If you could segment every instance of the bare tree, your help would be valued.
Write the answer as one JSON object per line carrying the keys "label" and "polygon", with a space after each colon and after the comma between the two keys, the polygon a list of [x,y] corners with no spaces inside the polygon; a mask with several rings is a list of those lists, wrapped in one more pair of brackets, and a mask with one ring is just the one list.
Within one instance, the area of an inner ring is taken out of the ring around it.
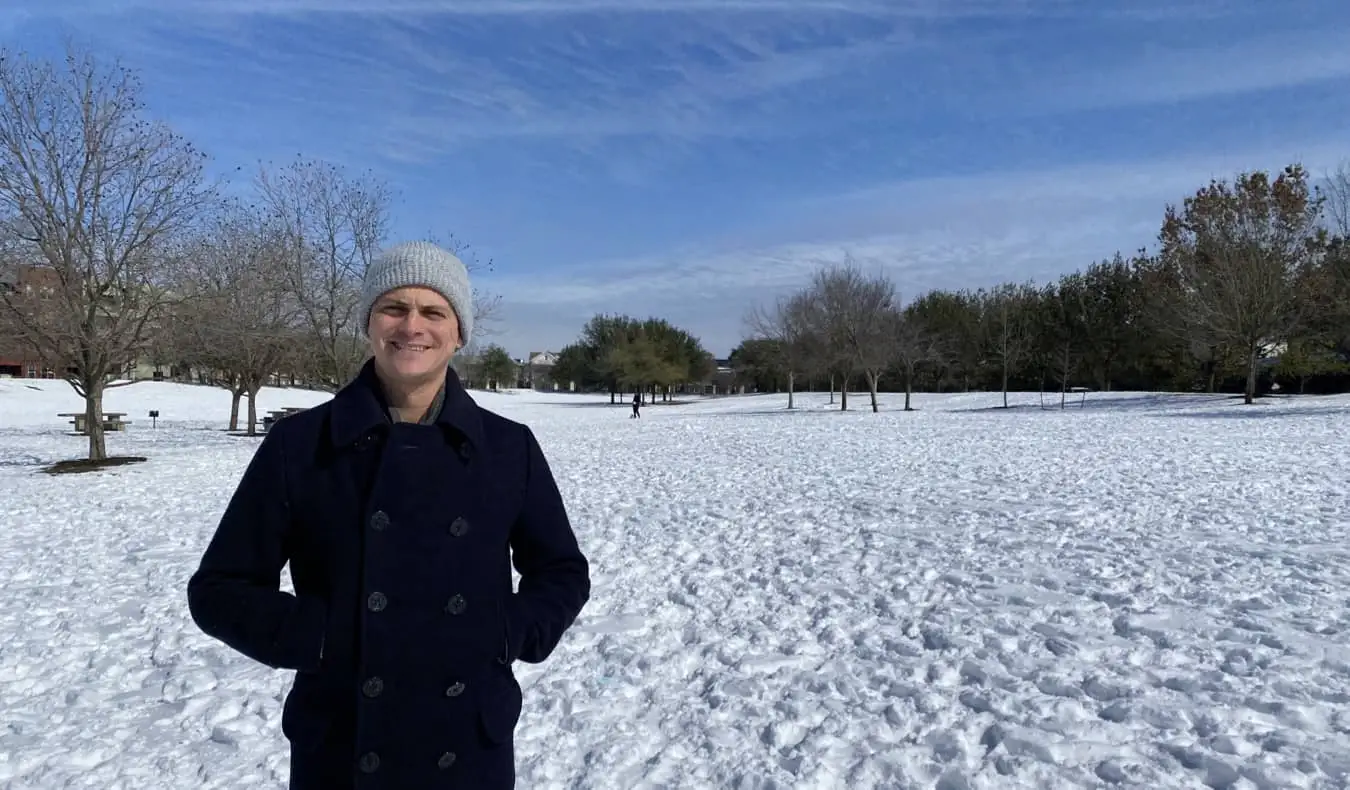
{"label": "bare tree", "polygon": [[451,361],[451,366],[463,381],[464,386],[471,388],[476,388],[481,380],[482,344],[471,340],[470,344],[455,353]]}
{"label": "bare tree", "polygon": [[1326,305],[1322,312],[1341,327],[1340,337],[1336,339],[1338,350],[1350,350],[1350,294],[1350,162],[1342,164],[1328,180],[1325,197],[1325,211],[1332,224],[1331,230],[1337,237],[1328,241],[1323,264],[1325,295],[1318,295],[1314,300]]}
{"label": "bare tree", "polygon": [[1350,239],[1350,161],[1341,164],[1336,171],[1327,177],[1325,185],[1320,188],[1325,201],[1324,209],[1331,231],[1343,239]]}
{"label": "bare tree", "polygon": [[203,157],[194,147],[165,126],[145,119],[140,84],[133,72],[119,65],[109,68],[71,48],[60,65],[23,54],[0,50],[0,218],[13,235],[6,247],[8,267],[36,273],[43,287],[12,290],[0,297],[0,309],[23,342],[60,373],[84,399],[90,461],[107,459],[101,403],[107,387],[145,352],[149,338],[177,296],[167,287],[183,257],[178,238],[191,224],[212,193],[203,181]]}
{"label": "bare tree", "polygon": [[226,204],[194,251],[190,286],[198,307],[182,327],[199,361],[222,373],[233,395],[229,430],[238,430],[238,415],[241,396],[249,398],[247,433],[254,436],[258,424],[256,402],[258,392],[285,363],[293,345],[292,331],[302,316],[300,305],[290,289],[288,245],[285,230],[258,210],[232,202]]}
{"label": "bare tree", "polygon": [[273,171],[261,167],[255,182],[271,221],[278,223],[287,241],[289,286],[296,297],[313,341],[322,384],[337,389],[354,376],[368,355],[358,308],[362,275],[386,238],[389,223],[388,212],[392,196],[389,188],[370,173],[354,178],[333,164],[299,158],[287,166]]}
{"label": "bare tree", "polygon": [[1085,358],[1090,341],[1089,298],[1089,287],[1084,274],[1077,272],[1063,276],[1057,284],[1047,285],[1041,293],[1038,334],[1043,346],[1039,350],[1042,357],[1042,385],[1040,389],[1043,406],[1044,392],[1044,375],[1047,370],[1057,379],[1061,390],[1060,409],[1065,409],[1070,382]]}
{"label": "bare tree", "polygon": [[500,332],[496,327],[500,319],[501,296],[486,289],[477,283],[477,275],[492,273],[495,269],[495,262],[493,258],[481,259],[470,243],[450,233],[444,241],[430,234],[428,240],[441,245],[461,259],[471,277],[472,287],[474,336],[482,338],[491,338]]}
{"label": "bare tree", "polygon": [[893,311],[890,316],[891,346],[895,360],[903,373],[905,381],[904,411],[913,411],[911,404],[914,380],[919,365],[943,359],[943,339],[925,322],[924,304],[910,304],[906,309]]}
{"label": "bare tree", "polygon": [[788,409],[794,409],[795,382],[797,375],[805,372],[810,356],[810,338],[809,327],[810,295],[805,292],[779,298],[772,308],[757,307],[747,316],[746,323],[753,336],[774,341],[773,347],[778,358],[775,360],[786,374],[788,390]]}
{"label": "bare tree", "polygon": [[811,287],[822,337],[826,337],[831,354],[844,378],[841,411],[847,409],[847,378],[849,373],[862,371],[868,382],[873,413],[879,411],[877,392],[880,377],[892,361],[894,356],[890,314],[893,309],[894,284],[883,274],[866,276],[848,258],[844,264],[828,266],[817,271],[813,278]]}
{"label": "bare tree", "polygon": [[988,292],[982,292],[982,309],[984,336],[988,352],[999,362],[1001,369],[1001,386],[1003,397],[1003,408],[1009,408],[1008,397],[1010,379],[1019,369],[1034,348],[1036,338],[1033,325],[1034,315],[1032,311],[1037,299],[1037,290],[1030,284],[1014,285],[1005,283]]}
{"label": "bare tree", "polygon": [[1286,341],[1305,318],[1302,280],[1323,240],[1317,222],[1321,212],[1320,198],[1312,196],[1305,169],[1297,165],[1288,167],[1272,180],[1265,172],[1240,173],[1232,185],[1217,180],[1186,199],[1181,209],[1169,205],[1160,234],[1162,263],[1174,276],[1176,308],[1188,314],[1204,335],[1219,345],[1240,351],[1247,376],[1243,400],[1250,405],[1255,397],[1259,360],[1269,347]]}
{"label": "bare tree", "polygon": [[312,389],[320,389],[326,386],[327,377],[325,371],[327,367],[318,356],[305,348],[312,337],[312,332],[306,325],[306,320],[302,314],[297,326],[285,334],[290,340],[290,348],[282,357],[278,365],[278,373],[281,381],[292,386],[302,386]]}

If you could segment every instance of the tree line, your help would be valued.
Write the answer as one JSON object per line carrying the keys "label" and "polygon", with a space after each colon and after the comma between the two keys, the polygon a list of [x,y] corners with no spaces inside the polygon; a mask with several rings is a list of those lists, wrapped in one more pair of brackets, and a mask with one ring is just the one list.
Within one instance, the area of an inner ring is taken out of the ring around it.
{"label": "tree line", "polygon": [[865,382],[875,412],[879,389],[903,390],[908,411],[913,391],[1002,391],[1004,408],[1011,390],[1058,391],[1061,407],[1073,388],[1191,391],[1239,390],[1250,404],[1267,384],[1278,383],[1300,391],[1343,391],[1350,386],[1350,170],[1344,166],[1317,187],[1301,165],[1291,165],[1276,174],[1244,171],[1230,181],[1214,180],[1176,205],[1166,205],[1155,248],[1126,257],[1119,253],[1047,284],[1009,283],[990,288],[930,291],[902,304],[895,284],[885,273],[866,274],[851,261],[820,268],[805,287],[749,314],[746,338],[730,356],[740,378],[761,391],[787,391],[789,409],[800,381],[840,390],[840,409],[847,409],[849,384]]}
{"label": "tree line", "polygon": [[584,326],[577,341],[561,349],[550,374],[555,382],[571,381],[583,389],[603,389],[608,392],[612,404],[620,392],[629,391],[667,398],[681,386],[704,380],[713,373],[716,367],[713,357],[691,333],[660,318],[637,319],[629,316],[601,314],[594,317]]}
{"label": "tree line", "polygon": [[[85,400],[91,460],[106,458],[101,399],[113,380],[137,362],[193,369],[233,391],[231,427],[236,429],[242,398],[249,399],[248,431],[255,430],[257,391],[277,373],[298,384],[334,389],[350,379],[367,355],[356,310],[361,274],[388,236],[394,191],[375,175],[304,157],[235,170],[243,182],[207,178],[205,153],[147,113],[136,73],[72,49],[57,63],[0,48],[0,287],[0,336],[17,341],[63,376]],[[1002,389],[1053,388],[1209,389],[1239,384],[1251,402],[1263,377],[1286,380],[1301,390],[1345,387],[1350,349],[1350,175],[1343,169],[1317,190],[1299,165],[1273,175],[1258,171],[1211,183],[1164,212],[1156,250],[1102,261],[1050,284],[1019,283],[978,290],[932,291],[903,304],[893,281],[848,264],[822,268],[802,290],[750,315],[751,334],[732,355],[742,379],[761,390],[813,388],[828,381],[846,409],[849,384],[865,381],[874,407],[881,388],[922,389]],[[716,365],[696,337],[662,319],[600,314],[562,351],[552,376],[588,389],[666,393],[707,378]],[[463,376],[487,386],[514,384],[515,361],[495,346],[456,358]],[[489,336],[499,298],[475,292],[475,335]],[[443,241],[475,272],[494,266],[452,234]]]}
{"label": "tree line", "polygon": [[[248,432],[256,427],[256,393],[275,374],[311,386],[336,389],[352,377],[368,355],[357,310],[362,273],[388,237],[394,191],[376,175],[301,156],[282,164],[260,163],[237,183],[206,176],[206,155],[167,125],[148,117],[137,73],[72,48],[58,62],[0,48],[0,286],[0,334],[42,360],[85,398],[91,461],[107,457],[101,421],[103,395],[114,380],[137,362],[190,370],[233,392],[230,427],[237,430],[241,398],[248,397]],[[490,335],[498,297],[480,291],[474,294],[476,335]],[[461,256],[472,272],[493,267],[453,234],[441,242]],[[498,379],[503,378],[499,354],[489,355],[486,370],[472,352],[460,362]]]}

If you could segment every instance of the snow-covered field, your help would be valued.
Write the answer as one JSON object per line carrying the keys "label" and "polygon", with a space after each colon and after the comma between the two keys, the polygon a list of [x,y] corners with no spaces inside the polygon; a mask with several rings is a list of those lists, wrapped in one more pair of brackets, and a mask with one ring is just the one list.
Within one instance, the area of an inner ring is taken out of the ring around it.
{"label": "snow-covered field", "polygon": [[[549,454],[594,570],[593,600],[550,662],[518,669],[527,697],[518,733],[520,788],[1038,788],[1345,788],[1350,772],[1350,397],[1275,401],[1250,407],[1208,396],[1095,395],[1065,412],[1028,408],[992,411],[997,395],[919,396],[917,413],[828,412],[822,395],[802,398],[811,408],[784,414],[782,396],[736,398],[648,408],[639,422],[594,398],[517,393],[476,396],[480,403],[532,424]],[[106,408],[129,412],[135,424],[109,440],[112,453],[149,455],[145,464],[92,474],[50,477],[38,465],[81,454],[83,445],[54,414],[80,406],[65,384],[0,381],[0,787],[121,789],[283,788],[289,760],[278,717],[291,677],[252,664],[197,632],[186,613],[184,586],[256,441],[223,433],[229,397],[219,390],[143,383],[109,393]],[[320,394],[268,390],[265,407],[317,404]],[[143,415],[151,408],[163,414],[156,430]]]}

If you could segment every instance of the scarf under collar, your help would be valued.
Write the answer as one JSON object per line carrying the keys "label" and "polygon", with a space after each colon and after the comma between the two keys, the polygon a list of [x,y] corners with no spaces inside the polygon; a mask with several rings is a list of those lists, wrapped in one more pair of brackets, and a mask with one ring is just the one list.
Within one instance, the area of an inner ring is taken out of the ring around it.
{"label": "scarf under collar", "polygon": [[[417,423],[424,425],[434,424],[439,417],[445,401],[445,387],[443,384],[435,396],[425,413]],[[390,406],[387,411],[389,418],[392,422],[398,422],[402,421],[394,409]]]}

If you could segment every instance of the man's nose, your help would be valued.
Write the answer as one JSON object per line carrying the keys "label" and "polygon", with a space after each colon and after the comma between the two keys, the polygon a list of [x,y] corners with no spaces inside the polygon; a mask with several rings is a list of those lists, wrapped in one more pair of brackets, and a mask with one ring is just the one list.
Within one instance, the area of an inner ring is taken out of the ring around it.
{"label": "man's nose", "polygon": [[399,329],[403,332],[409,334],[414,334],[423,327],[423,317],[416,310],[410,310],[404,314],[399,324]]}

